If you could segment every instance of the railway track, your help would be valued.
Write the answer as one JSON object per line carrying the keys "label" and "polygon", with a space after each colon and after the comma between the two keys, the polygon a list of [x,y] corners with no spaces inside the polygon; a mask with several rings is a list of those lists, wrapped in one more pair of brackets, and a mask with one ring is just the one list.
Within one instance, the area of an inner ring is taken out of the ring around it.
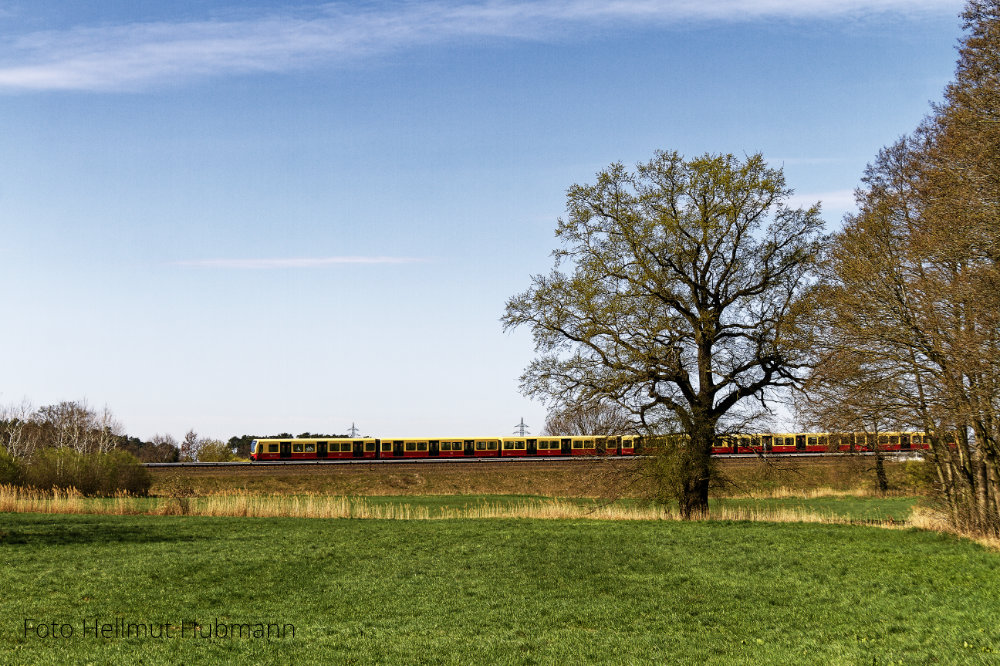
{"label": "railway track", "polygon": [[[644,457],[631,455],[627,456],[574,457],[559,456],[505,457],[433,458],[375,459],[370,458],[323,460],[284,460],[251,462],[247,461],[231,462],[184,462],[162,463],[152,462],[142,463],[147,467],[179,468],[184,467],[201,468],[224,467],[270,467],[297,466],[427,464],[526,464],[542,462],[581,462],[605,460],[630,460]],[[788,458],[815,459],[835,459],[850,456],[874,456],[873,452],[839,453],[809,453],[790,452],[759,454],[748,453],[742,454],[717,454],[713,458],[742,460]],[[904,451],[902,452],[883,452],[883,456],[897,460],[918,460],[922,458],[920,452]]]}

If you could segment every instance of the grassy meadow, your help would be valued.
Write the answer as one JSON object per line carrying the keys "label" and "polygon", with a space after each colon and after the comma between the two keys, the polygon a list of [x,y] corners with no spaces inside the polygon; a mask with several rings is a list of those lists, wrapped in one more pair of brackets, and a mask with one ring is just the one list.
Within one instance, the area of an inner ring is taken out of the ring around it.
{"label": "grassy meadow", "polygon": [[[0,651],[10,663],[121,663],[553,663],[996,663],[1000,648],[1000,556],[979,546],[937,533],[844,525],[709,521],[696,523],[574,520],[335,520],[26,514],[0,514],[0,547],[6,564],[0,572]],[[193,627],[257,623],[295,626],[294,636],[203,638]],[[173,638],[92,637],[82,627],[116,623],[174,626]],[[71,627],[69,637],[41,637],[24,619]]]}
{"label": "grassy meadow", "polygon": [[[909,527],[921,500],[907,484],[913,469],[894,467],[895,493],[874,497],[862,469],[809,464],[793,468],[734,466],[712,500],[710,520],[686,523],[636,497],[593,492],[610,468],[577,466],[533,472],[469,466],[449,480],[441,469],[274,472],[159,474],[152,497],[100,499],[0,491],[0,662],[7,663],[495,663],[885,664],[998,663],[1000,654],[1000,553],[962,539]],[[384,492],[394,477],[415,479],[408,492]],[[349,494],[328,493],[334,487],[368,491]]]}

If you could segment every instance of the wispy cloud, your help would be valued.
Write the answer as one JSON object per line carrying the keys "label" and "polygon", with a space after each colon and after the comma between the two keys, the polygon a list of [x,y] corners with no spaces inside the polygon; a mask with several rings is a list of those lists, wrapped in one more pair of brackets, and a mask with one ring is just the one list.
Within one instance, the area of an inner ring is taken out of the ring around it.
{"label": "wispy cloud", "polygon": [[518,39],[555,39],[579,29],[608,31],[639,25],[667,25],[690,21],[738,22],[765,19],[852,18],[891,14],[906,16],[930,13],[956,13],[964,3],[959,0],[636,0],[489,0],[480,3],[444,2],[407,2],[382,5],[335,3],[308,10],[298,9],[247,18],[176,22],[148,22],[30,33],[0,40],[0,90],[128,90],[198,78],[254,72],[282,72],[322,65],[337,65],[416,46],[485,38]]}
{"label": "wispy cloud", "polygon": [[854,210],[856,206],[854,196],[854,190],[850,189],[844,189],[827,192],[795,194],[788,199],[788,205],[794,207],[807,207],[813,205],[818,201],[821,203],[824,210],[843,211]]}
{"label": "wispy cloud", "polygon": [[779,167],[791,165],[801,166],[826,165],[846,162],[846,158],[820,157],[776,157],[774,158],[767,158],[768,163],[774,166]]}
{"label": "wispy cloud", "polygon": [[256,269],[311,268],[344,264],[395,264],[418,263],[427,260],[418,258],[374,256],[370,257],[360,256],[339,256],[341,257],[296,258],[218,259],[184,260],[175,262],[171,265],[192,267],[236,269]]}

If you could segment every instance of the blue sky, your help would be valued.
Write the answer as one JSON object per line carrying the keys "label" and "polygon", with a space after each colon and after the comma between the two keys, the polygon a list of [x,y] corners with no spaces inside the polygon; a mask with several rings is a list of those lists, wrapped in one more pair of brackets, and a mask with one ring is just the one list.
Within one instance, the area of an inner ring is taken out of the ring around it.
{"label": "blue sky", "polygon": [[915,127],[953,74],[962,4],[951,0],[813,0],[450,2],[74,2],[0,0],[0,279],[5,287],[0,403],[80,400],[111,408],[130,434],[185,433],[227,438],[233,434],[345,430],[353,422],[370,435],[507,434],[522,417],[538,433],[546,408],[518,394],[518,377],[533,355],[528,331],[503,333],[498,321],[506,299],[529,286],[529,275],[550,269],[556,219],[564,212],[565,191],[614,161],[643,162],[656,151],[761,153],[781,166],[801,205],[820,200],[830,229],[851,209],[851,191],[877,150]]}

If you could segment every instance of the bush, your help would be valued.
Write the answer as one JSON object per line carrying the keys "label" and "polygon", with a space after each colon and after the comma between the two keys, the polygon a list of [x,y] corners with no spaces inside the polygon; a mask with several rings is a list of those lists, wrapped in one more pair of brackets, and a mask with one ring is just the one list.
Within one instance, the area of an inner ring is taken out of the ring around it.
{"label": "bush", "polygon": [[20,477],[20,469],[18,463],[3,446],[0,446],[0,485],[17,485]]}
{"label": "bush", "polygon": [[20,484],[46,490],[56,488],[63,489],[73,487],[86,496],[111,496],[123,492],[136,495],[146,495],[152,483],[151,475],[132,454],[116,450],[105,454],[83,454],[68,448],[52,449],[39,450],[27,463],[21,463]]}
{"label": "bush", "polygon": [[197,460],[200,462],[229,462],[237,459],[237,457],[232,451],[229,445],[218,440],[209,440],[202,443],[197,454]]}

